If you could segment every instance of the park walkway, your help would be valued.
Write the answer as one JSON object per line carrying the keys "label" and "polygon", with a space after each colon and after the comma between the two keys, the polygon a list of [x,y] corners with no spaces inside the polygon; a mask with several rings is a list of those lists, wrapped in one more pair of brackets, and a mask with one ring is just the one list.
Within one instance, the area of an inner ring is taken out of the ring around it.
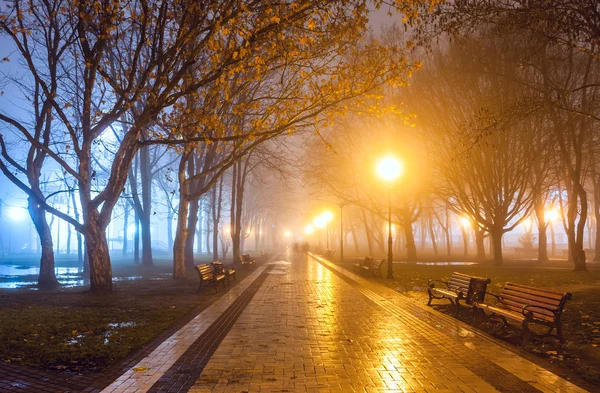
{"label": "park walkway", "polygon": [[151,353],[105,388],[102,392],[295,392],[312,391],[316,392],[387,391],[414,392],[585,392],[578,387],[518,355],[503,345],[451,318],[317,257],[296,256],[287,261],[277,261],[263,265],[159,346]]}

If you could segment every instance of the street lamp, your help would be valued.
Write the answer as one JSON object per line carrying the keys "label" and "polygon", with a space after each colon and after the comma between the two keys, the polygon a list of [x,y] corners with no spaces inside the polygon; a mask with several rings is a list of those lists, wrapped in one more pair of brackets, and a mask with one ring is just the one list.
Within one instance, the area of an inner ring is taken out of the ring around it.
{"label": "street lamp", "polygon": [[382,179],[389,183],[388,192],[388,267],[387,278],[389,279],[393,278],[393,262],[392,239],[391,203],[391,189],[393,181],[397,179],[400,175],[402,170],[402,165],[396,158],[389,156],[380,161],[377,167],[377,173]]}

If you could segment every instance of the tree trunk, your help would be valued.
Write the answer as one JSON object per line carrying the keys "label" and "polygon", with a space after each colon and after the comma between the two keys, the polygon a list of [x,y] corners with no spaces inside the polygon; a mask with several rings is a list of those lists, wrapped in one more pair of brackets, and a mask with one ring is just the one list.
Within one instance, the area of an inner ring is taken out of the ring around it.
{"label": "tree trunk", "polygon": [[236,209],[235,210],[235,233],[232,227],[232,233],[236,234],[232,237],[233,243],[233,256],[234,260],[237,260],[241,254],[243,247],[243,243],[242,239],[246,236],[242,231],[242,224],[243,202],[245,187],[245,183],[248,171],[248,166],[251,155],[248,155],[243,166],[241,160],[238,164],[236,187],[235,200]]}
{"label": "tree trunk", "polygon": [[[88,265],[85,261],[84,255],[84,251],[82,235],[78,230],[77,233],[78,259],[79,265],[82,266],[84,271],[88,271],[87,269]],[[75,194],[71,189],[70,194],[74,215],[75,220],[79,222],[79,213],[76,201]]]}
{"label": "tree trunk", "polygon": [[407,256],[407,262],[416,262],[417,258],[417,252],[414,237],[412,223],[405,220],[404,226],[406,242]]}
{"label": "tree trunk", "polygon": [[41,288],[53,288],[58,286],[59,284],[55,274],[55,264],[53,246],[51,231],[46,219],[46,211],[38,205],[32,198],[28,198],[28,210],[39,237],[40,241],[41,249],[40,270],[38,278],[38,286]]}
{"label": "tree trunk", "polygon": [[600,181],[595,178],[593,182],[593,203],[594,215],[596,220],[595,243],[594,250],[595,248],[594,257],[593,261],[600,261]]}
{"label": "tree trunk", "polygon": [[366,216],[366,214],[363,208],[361,208],[361,214],[367,240],[367,241],[369,256],[373,256],[372,236],[371,232],[369,228]]}
{"label": "tree trunk", "polygon": [[497,266],[503,266],[502,245],[502,238],[504,233],[502,228],[494,228],[490,233],[491,238],[492,242],[493,253],[494,265]]}
{"label": "tree trunk", "polygon": [[[583,238],[585,227],[585,223],[587,215],[587,196],[582,186],[576,183],[572,189],[572,195],[569,195],[568,206],[568,236],[570,251],[575,267],[575,271],[587,271],[586,260]],[[579,218],[579,222],[575,223],[577,215]],[[578,211],[579,204],[581,208],[581,212]]]}
{"label": "tree trunk", "polygon": [[130,204],[126,201],[124,205],[123,231],[123,239],[122,256],[126,258],[128,251],[128,233],[130,208]]}
{"label": "tree trunk", "polygon": [[151,236],[151,224],[152,202],[152,168],[150,168],[150,146],[145,146],[140,148],[139,154],[140,156],[140,178],[142,191],[141,196],[142,211],[140,213],[140,218],[142,237],[142,264],[146,266],[152,266],[153,264]]}
{"label": "tree trunk", "polygon": [[477,260],[478,260],[482,261],[486,259],[485,246],[484,240],[485,240],[484,234],[483,230],[477,227],[473,230],[475,231],[475,236],[477,252],[476,256]]}
{"label": "tree trunk", "polygon": [[446,204],[445,209],[445,226],[443,229],[446,237],[447,255],[447,256],[451,256],[452,254],[452,238],[450,214],[448,206]]}
{"label": "tree trunk", "polygon": [[354,224],[351,221],[351,231],[355,252],[358,253],[360,252],[357,236]]}
{"label": "tree trunk", "polygon": [[216,261],[218,260],[218,239],[219,223],[219,219],[217,215],[217,188],[213,187],[212,191],[211,198],[212,228],[213,228],[212,235],[212,240],[213,260]]}
{"label": "tree trunk", "polygon": [[203,226],[204,222],[202,219],[203,204],[201,200],[199,203],[198,220],[197,218],[198,226],[198,227],[196,235],[196,242],[197,252],[200,253],[202,252],[202,241],[203,239],[202,234],[204,229]]}
{"label": "tree trunk", "polygon": [[142,248],[142,264],[145,266],[152,266],[153,264],[152,250],[151,239],[151,222],[150,213],[151,209],[149,208],[143,210],[140,218],[142,241],[141,240]]}
{"label": "tree trunk", "polygon": [[210,219],[211,221],[210,214],[210,210],[208,210],[206,216],[206,234],[205,238],[206,248],[206,253],[211,254],[210,240],[211,238],[211,228]]}
{"label": "tree trunk", "polygon": [[173,278],[178,279],[185,278],[186,274],[185,261],[185,244],[188,233],[187,222],[189,203],[188,194],[189,196],[189,182],[186,178],[186,165],[189,157],[193,150],[192,146],[186,145],[178,166],[179,194],[179,200],[177,226],[175,236],[173,247]]}
{"label": "tree trunk", "polygon": [[168,249],[173,249],[173,230],[172,232],[173,224],[173,220],[174,216],[173,212],[171,208],[168,209],[167,218],[167,235]]}
{"label": "tree trunk", "polygon": [[[69,255],[71,254],[71,248],[72,230],[71,226],[72,225],[67,222],[67,235],[66,250],[66,254]],[[67,195],[67,215],[71,216],[71,206],[70,199]]]}
{"label": "tree trunk", "polygon": [[188,271],[192,271],[194,268],[194,249],[196,228],[198,219],[199,201],[196,199],[189,202],[187,217],[187,227],[188,233],[186,239],[184,248],[185,260],[185,267]]}
{"label": "tree trunk", "polygon": [[85,228],[85,241],[88,259],[90,266],[90,280],[91,292],[98,293],[107,293],[112,291],[112,272],[109,252],[105,229],[98,224],[97,219],[91,218]]}
{"label": "tree trunk", "polygon": [[547,246],[547,229],[548,223],[546,220],[544,211],[545,207],[544,200],[541,198],[536,198],[534,204],[534,208],[536,216],[538,223],[538,262],[546,262],[550,259],[548,257]]}
{"label": "tree trunk", "polygon": [[430,235],[431,238],[434,255],[438,256],[438,248],[436,239],[433,226],[433,221],[431,215],[431,213],[428,218],[428,223]]}
{"label": "tree trunk", "polygon": [[461,224],[461,227],[460,225],[463,242],[463,253],[464,257],[468,257],[468,234],[465,228]]}
{"label": "tree trunk", "polygon": [[140,233],[139,216],[138,209],[133,209],[135,210],[134,219],[135,230],[134,231],[134,262],[135,264],[139,264],[140,256],[139,250],[140,244]]}

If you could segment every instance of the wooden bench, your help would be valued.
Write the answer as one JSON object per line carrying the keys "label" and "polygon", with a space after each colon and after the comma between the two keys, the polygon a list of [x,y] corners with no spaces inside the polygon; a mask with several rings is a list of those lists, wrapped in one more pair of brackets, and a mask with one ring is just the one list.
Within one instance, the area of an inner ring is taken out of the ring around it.
{"label": "wooden bench", "polygon": [[353,265],[353,268],[355,272],[360,272],[363,268],[365,266],[370,267],[370,266],[373,262],[374,258],[370,257],[365,257],[364,260],[355,262]]}
{"label": "wooden bench", "polygon": [[244,255],[240,255],[239,259],[242,266],[245,265],[252,265],[254,262],[255,264],[255,259],[253,258],[248,254],[242,254]]}
{"label": "wooden bench", "polygon": [[[486,293],[487,285],[492,281],[488,278],[485,278],[467,275],[462,273],[454,272],[448,281],[436,280],[429,280],[428,285],[428,292],[429,300],[427,305],[431,305],[432,299],[448,299],[455,307],[455,311],[454,315],[458,316],[461,306],[471,308],[475,301],[482,302]],[[444,284],[444,287],[436,287],[435,282]],[[460,304],[464,301],[464,305]]]}
{"label": "wooden bench", "polygon": [[361,270],[365,275],[369,273],[372,276],[377,276],[381,277],[381,268],[383,261],[384,260],[378,259],[380,260],[375,260],[371,257],[371,262],[369,266],[361,266]]}
{"label": "wooden bench", "polygon": [[236,272],[234,268],[232,267],[225,267],[221,261],[214,261],[210,263],[212,264],[214,273],[219,274],[224,274],[227,280],[228,284],[230,283],[230,278],[232,278],[236,281],[237,281],[235,276]]}
{"label": "wooden bench", "polygon": [[195,267],[199,274],[200,278],[200,283],[197,292],[201,290],[204,285],[204,283],[211,284],[214,286],[216,292],[218,292],[218,286],[219,280],[224,286],[226,276],[223,274],[215,273],[207,263],[202,265],[198,265]]}
{"label": "wooden bench", "polygon": [[[561,315],[566,301],[572,298],[572,294],[548,289],[543,289],[507,282],[499,295],[485,293],[497,299],[496,304],[489,304],[479,300],[473,304],[475,312],[473,319],[473,326],[476,321],[477,314],[481,313],[486,318],[500,318],[505,329],[508,325],[508,321],[513,321],[521,324],[524,332],[522,345],[527,345],[532,334],[540,337],[552,335],[554,329],[558,339],[564,344],[564,338],[562,334]],[[531,330],[529,325],[543,325],[545,331],[541,333]]]}

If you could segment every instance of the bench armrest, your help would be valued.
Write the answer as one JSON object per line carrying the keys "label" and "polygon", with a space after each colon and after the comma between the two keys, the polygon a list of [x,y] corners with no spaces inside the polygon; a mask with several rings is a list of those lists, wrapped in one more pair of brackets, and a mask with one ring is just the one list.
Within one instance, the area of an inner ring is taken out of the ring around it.
{"label": "bench armrest", "polygon": [[434,288],[435,286],[435,284],[433,283],[437,282],[442,283],[446,285],[446,287],[448,286],[448,282],[447,281],[439,280],[429,280],[428,283],[428,287],[430,288]]}
{"label": "bench armrest", "polygon": [[501,299],[502,298],[498,295],[486,291],[485,293],[484,291],[484,295],[483,299],[485,302],[485,296],[488,295],[489,295],[495,298],[498,303]]}
{"label": "bench armrest", "polygon": [[534,305],[524,305],[522,309],[522,314],[527,317],[532,317],[533,319],[533,312],[535,312],[529,309],[540,309],[548,311],[553,313],[555,319],[558,318],[559,313],[557,310],[542,306]]}

